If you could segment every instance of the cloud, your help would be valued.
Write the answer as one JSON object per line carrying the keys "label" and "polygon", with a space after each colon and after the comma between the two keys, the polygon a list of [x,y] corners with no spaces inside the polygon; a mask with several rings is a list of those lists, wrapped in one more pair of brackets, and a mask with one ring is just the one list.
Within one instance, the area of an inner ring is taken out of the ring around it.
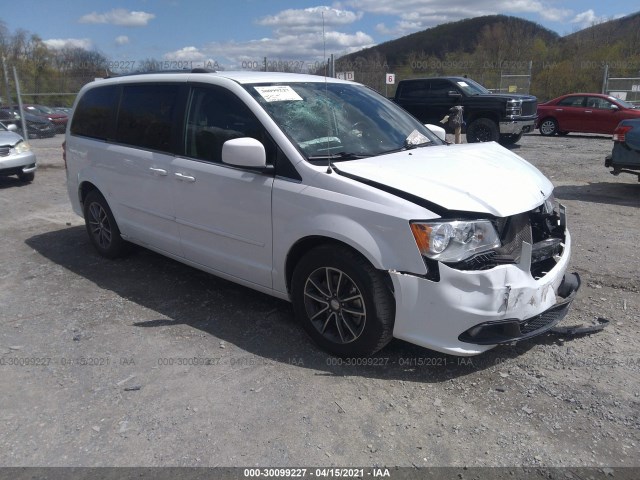
{"label": "cloud", "polygon": [[125,45],[130,43],[130,40],[128,36],[122,35],[117,37],[116,37],[115,41],[117,45]]}
{"label": "cloud", "polygon": [[[178,50],[166,53],[163,58],[168,60],[200,62],[204,61],[215,62],[222,66],[238,69],[262,66],[266,55],[268,63],[288,65],[297,70],[306,70],[309,64],[314,66],[324,63],[324,57],[331,54],[342,55],[373,46],[375,42],[371,36],[361,31],[346,33],[337,30],[341,27],[352,24],[362,17],[361,13],[322,6],[304,9],[290,9],[259,19],[256,24],[273,28],[272,36],[244,42],[216,42],[200,46],[186,46]],[[322,12],[325,18],[325,36],[322,35]]]}
{"label": "cloud", "polygon": [[571,21],[571,23],[576,24],[582,28],[591,26],[606,21],[606,19],[604,16],[598,17],[592,9],[583,12],[576,15]]}
{"label": "cloud", "polygon": [[265,38],[244,42],[217,42],[200,47],[188,46],[164,55],[164,59],[180,61],[216,63],[231,69],[251,68],[252,65],[262,65],[266,55],[268,63],[283,63],[289,65],[298,70],[306,70],[308,65],[317,66],[323,61],[325,50],[327,55],[334,53],[340,55],[354,52],[374,45],[373,39],[368,35],[362,32],[351,34],[333,31],[325,33],[326,51],[321,33],[311,33],[300,35],[283,35],[272,38]]}
{"label": "cloud", "polygon": [[173,52],[169,52],[164,54],[163,58],[167,60],[180,61],[192,61],[196,62],[204,60],[207,56],[197,48],[193,46],[187,46]]}
{"label": "cloud", "polygon": [[340,26],[351,24],[361,19],[363,14],[351,11],[332,8],[325,6],[321,6],[302,9],[290,9],[279,12],[278,14],[264,17],[256,22],[260,25],[274,27],[276,33],[281,35],[304,32],[315,31],[322,31],[323,23],[325,28]]}
{"label": "cloud", "polygon": [[92,42],[89,38],[80,39],[68,38],[66,39],[52,39],[44,40],[43,43],[48,47],[57,50],[67,48],[78,48],[86,50],[92,49]]}
{"label": "cloud", "polygon": [[79,19],[79,23],[96,24],[110,24],[131,27],[139,27],[146,26],[155,16],[155,14],[139,11],[129,11],[125,9],[114,9],[105,13],[92,12],[83,16]]}

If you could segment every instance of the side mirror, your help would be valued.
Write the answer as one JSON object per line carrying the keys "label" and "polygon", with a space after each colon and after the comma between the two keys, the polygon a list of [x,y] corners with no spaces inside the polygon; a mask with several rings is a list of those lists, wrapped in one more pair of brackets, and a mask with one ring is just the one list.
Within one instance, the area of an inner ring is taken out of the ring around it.
{"label": "side mirror", "polygon": [[612,103],[610,108],[612,111],[616,111],[620,109],[619,108],[617,105],[613,104]]}
{"label": "side mirror", "polygon": [[440,139],[443,141],[446,141],[446,132],[444,128],[436,125],[430,124],[425,124],[426,127]]}
{"label": "side mirror", "polygon": [[232,139],[225,142],[222,147],[222,162],[234,166],[250,168],[266,168],[266,154],[264,146],[258,140],[247,137],[243,138]]}
{"label": "side mirror", "polygon": [[450,97],[455,98],[460,98],[462,96],[459,92],[455,91],[449,91],[447,95]]}
{"label": "side mirror", "polygon": [[17,132],[18,130],[17,126],[14,124],[10,124],[7,126],[7,130],[14,132]]}

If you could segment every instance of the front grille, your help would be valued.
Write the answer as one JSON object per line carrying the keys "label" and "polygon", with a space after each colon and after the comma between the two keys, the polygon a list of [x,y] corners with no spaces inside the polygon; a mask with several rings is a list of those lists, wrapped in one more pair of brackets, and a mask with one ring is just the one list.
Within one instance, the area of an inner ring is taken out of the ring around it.
{"label": "front grille", "polygon": [[9,146],[0,146],[0,157],[5,157],[9,155],[10,153],[11,147]]}
{"label": "front grille", "polygon": [[527,339],[541,334],[551,329],[565,317],[579,287],[579,282],[567,297],[544,312],[536,316],[523,321],[519,321],[515,319],[493,322],[489,322],[477,325],[462,333],[458,338],[460,341],[470,343],[482,345],[488,345],[510,343]]}
{"label": "front grille", "polygon": [[564,318],[570,305],[566,304],[561,306],[561,308],[553,309],[546,311],[538,316],[528,320],[520,325],[520,329],[521,335],[527,335],[542,329],[550,325],[554,325]]}
{"label": "front grille", "polygon": [[537,109],[537,101],[533,100],[535,101],[523,101],[522,106],[522,116],[531,116],[536,115]]}
{"label": "front grille", "polygon": [[542,211],[542,206],[531,211],[505,218],[495,219],[494,224],[501,241],[501,246],[491,251],[481,253],[463,261],[448,266],[460,270],[484,270],[496,267],[501,264],[518,264],[521,260],[523,242],[532,245],[531,268],[531,275],[537,279],[544,277],[553,267],[556,263],[556,257],[562,255],[564,238],[564,227],[560,226],[559,217],[555,214],[547,214]]}

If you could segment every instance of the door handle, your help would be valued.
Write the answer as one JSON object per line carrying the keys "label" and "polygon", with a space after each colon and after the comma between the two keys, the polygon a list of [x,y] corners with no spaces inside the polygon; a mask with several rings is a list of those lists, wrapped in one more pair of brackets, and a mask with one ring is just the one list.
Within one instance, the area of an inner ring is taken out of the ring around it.
{"label": "door handle", "polygon": [[167,175],[167,171],[165,169],[150,167],[149,170],[154,174],[160,176],[165,176]]}
{"label": "door handle", "polygon": [[585,113],[592,113],[592,110],[585,110]]}
{"label": "door handle", "polygon": [[195,182],[196,180],[197,179],[193,176],[187,175],[177,172],[176,171],[175,176],[176,178],[181,181],[185,181],[191,183]]}

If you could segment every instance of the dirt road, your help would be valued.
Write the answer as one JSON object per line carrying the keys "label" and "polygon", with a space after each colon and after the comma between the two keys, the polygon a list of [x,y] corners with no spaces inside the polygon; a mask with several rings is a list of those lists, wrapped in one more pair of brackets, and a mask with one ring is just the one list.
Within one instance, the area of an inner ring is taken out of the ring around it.
{"label": "dirt road", "polygon": [[540,168],[556,184],[556,197],[567,206],[574,247],[571,269],[580,273],[584,284],[564,325],[590,323],[600,316],[612,322],[602,333],[570,339],[551,334],[512,346],[500,347],[478,357],[459,359],[395,341],[371,360],[352,365],[318,351],[298,326],[287,303],[235,285],[138,248],[129,258],[111,262],[99,257],[90,245],[81,219],[70,211],[61,156],[62,136],[32,142],[41,166],[32,185],[21,185],[15,178],[0,178],[0,432],[0,466],[294,466],[298,465],[499,466],[577,466],[608,467],[640,466],[640,185],[633,176],[611,177],[603,163],[612,146],[608,137],[570,135],[548,139],[535,134],[524,137],[514,151]]}

